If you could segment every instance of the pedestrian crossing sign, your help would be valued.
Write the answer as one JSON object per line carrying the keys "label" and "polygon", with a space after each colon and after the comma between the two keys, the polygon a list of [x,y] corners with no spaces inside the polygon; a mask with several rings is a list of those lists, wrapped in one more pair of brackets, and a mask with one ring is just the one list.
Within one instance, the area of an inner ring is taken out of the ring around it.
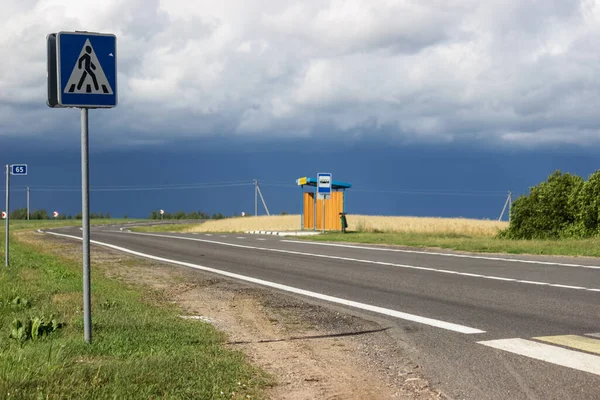
{"label": "pedestrian crossing sign", "polygon": [[116,39],[115,35],[84,32],[59,32],[56,36],[57,82],[57,105],[64,107],[97,108],[110,108],[117,106],[117,77],[116,60],[117,56]]}

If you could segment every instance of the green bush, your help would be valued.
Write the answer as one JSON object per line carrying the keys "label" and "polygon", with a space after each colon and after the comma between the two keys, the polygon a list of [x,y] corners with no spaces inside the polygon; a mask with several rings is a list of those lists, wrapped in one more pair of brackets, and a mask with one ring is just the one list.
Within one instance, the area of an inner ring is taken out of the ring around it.
{"label": "green bush", "polygon": [[515,239],[548,239],[571,238],[589,238],[599,234],[600,216],[600,171],[593,172],[585,182],[581,177],[568,173],[564,174],[557,170],[549,176],[547,180],[532,188],[528,195],[519,197],[514,203],[511,212],[511,221],[509,227],[499,235],[504,238]]}

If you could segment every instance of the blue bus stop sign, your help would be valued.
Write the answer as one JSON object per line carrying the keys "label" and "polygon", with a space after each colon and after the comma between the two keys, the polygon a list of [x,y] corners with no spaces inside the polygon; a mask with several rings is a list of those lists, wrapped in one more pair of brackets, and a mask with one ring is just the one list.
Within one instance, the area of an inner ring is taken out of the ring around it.
{"label": "blue bus stop sign", "polygon": [[117,60],[116,35],[82,32],[60,32],[56,35],[57,87],[56,99],[58,107],[101,108],[111,108],[117,106]]}
{"label": "blue bus stop sign", "polygon": [[10,166],[10,171],[11,175],[27,175],[27,165],[25,164],[16,164]]}
{"label": "blue bus stop sign", "polygon": [[317,173],[317,194],[322,197],[325,197],[331,194],[332,180],[332,173]]}

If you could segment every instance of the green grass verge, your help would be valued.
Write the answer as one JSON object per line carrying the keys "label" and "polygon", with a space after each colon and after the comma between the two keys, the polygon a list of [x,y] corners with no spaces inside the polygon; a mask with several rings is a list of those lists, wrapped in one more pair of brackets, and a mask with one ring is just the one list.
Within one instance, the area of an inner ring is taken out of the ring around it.
{"label": "green grass verge", "polygon": [[345,233],[329,233],[322,235],[305,237],[301,239],[316,241],[348,242],[365,244],[398,245],[417,247],[432,247],[462,251],[496,253],[546,255],[585,256],[600,257],[600,238],[587,239],[537,240],[509,240],[490,237],[475,237],[452,234],[445,235],[441,234],[395,233],[371,233],[349,232]]}
{"label": "green grass verge", "polygon": [[[264,386],[267,382],[264,374],[247,363],[243,354],[228,350],[223,346],[224,336],[209,324],[180,318],[178,307],[167,302],[156,292],[133,287],[105,277],[99,273],[93,273],[92,292],[93,344],[83,342],[82,293],[82,278],[79,263],[45,253],[42,244],[22,244],[13,238],[11,245],[11,267],[0,269],[0,398],[21,399],[141,399],[158,398],[181,399],[225,399],[260,398]],[[49,320],[51,315],[65,326],[45,336],[22,341],[9,338],[13,321],[17,319],[25,322],[38,316]]]}

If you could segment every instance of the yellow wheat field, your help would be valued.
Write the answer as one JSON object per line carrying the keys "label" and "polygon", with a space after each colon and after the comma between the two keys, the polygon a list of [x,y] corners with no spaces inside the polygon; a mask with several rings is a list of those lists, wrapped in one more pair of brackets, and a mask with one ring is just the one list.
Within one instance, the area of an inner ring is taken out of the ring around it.
{"label": "yellow wheat field", "polygon": [[461,218],[410,217],[394,216],[369,216],[357,215],[348,220],[349,229],[366,232],[401,232],[422,233],[457,234],[473,236],[492,236],[497,235],[498,231],[507,227],[509,223],[490,220],[481,220]]}
{"label": "yellow wheat field", "polygon": [[[388,216],[347,215],[349,230],[353,231],[394,233],[399,232],[422,233],[455,234],[474,236],[495,236],[498,231],[507,227],[509,223],[490,220],[482,220],[458,218],[408,217]],[[212,220],[189,228],[187,232],[239,232],[260,230],[271,231],[295,231],[300,229],[300,215],[287,215],[285,216],[267,216],[235,218],[220,220]]]}
{"label": "yellow wheat field", "polygon": [[219,220],[210,220],[198,225],[193,226],[186,230],[186,232],[240,232],[258,230],[285,231],[294,231],[300,229],[300,215],[286,215],[284,216],[267,216],[231,218]]}

